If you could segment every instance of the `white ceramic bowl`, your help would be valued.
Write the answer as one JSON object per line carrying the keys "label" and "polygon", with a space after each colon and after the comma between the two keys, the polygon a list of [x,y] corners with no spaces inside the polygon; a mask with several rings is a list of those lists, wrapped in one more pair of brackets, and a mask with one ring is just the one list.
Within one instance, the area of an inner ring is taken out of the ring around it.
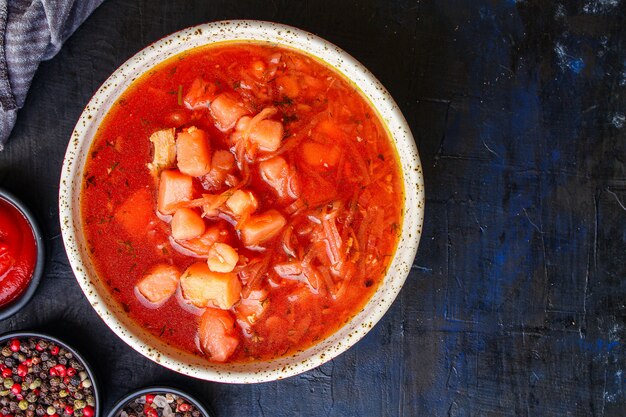
{"label": "white ceramic bowl", "polygon": [[[239,20],[210,23],[179,31],[143,49],[114,72],[95,94],[87,105],[76,126],[68,146],[62,170],[59,199],[61,228],[68,257],[80,286],[97,313],[114,332],[133,348],[148,358],[172,370],[198,378],[226,383],[251,383],[280,379],[304,372],[332,359],[360,340],[378,321],[392,304],[408,275],[415,256],[422,230],[424,203],[424,188],[421,165],[414,140],[408,125],[396,103],[376,78],[362,65],[340,48],[312,34],[292,27],[268,22]],[[303,352],[269,361],[237,364],[213,364],[202,358],[169,346],[129,319],[119,304],[112,298],[103,282],[99,279],[89,258],[81,223],[80,206],[83,171],[92,141],[101,121],[117,98],[142,74],[169,57],[195,47],[221,42],[240,40],[264,41],[297,49],[322,60],[342,73],[356,85],[371,102],[391,133],[402,165],[405,195],[404,216],[400,241],[387,275],[377,291],[363,309],[347,324],[331,336]]]}

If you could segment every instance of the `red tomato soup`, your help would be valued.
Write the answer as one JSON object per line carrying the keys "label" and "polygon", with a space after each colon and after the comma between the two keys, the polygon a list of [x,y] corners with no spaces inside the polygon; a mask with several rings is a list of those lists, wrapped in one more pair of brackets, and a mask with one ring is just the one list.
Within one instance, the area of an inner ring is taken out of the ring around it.
{"label": "red tomato soup", "polygon": [[84,229],[95,268],[129,316],[165,342],[219,363],[265,360],[304,350],[336,331],[360,311],[381,282],[397,246],[403,207],[402,178],[395,149],[376,113],[362,94],[339,73],[313,58],[293,50],[257,43],[230,43],[196,49],[174,57],[147,72],[122,95],[108,113],[96,135],[84,173],[82,212]]}
{"label": "red tomato soup", "polygon": [[30,283],[37,259],[37,248],[35,238],[30,224],[23,214],[13,205],[0,197],[0,309],[14,301],[22,295]]}

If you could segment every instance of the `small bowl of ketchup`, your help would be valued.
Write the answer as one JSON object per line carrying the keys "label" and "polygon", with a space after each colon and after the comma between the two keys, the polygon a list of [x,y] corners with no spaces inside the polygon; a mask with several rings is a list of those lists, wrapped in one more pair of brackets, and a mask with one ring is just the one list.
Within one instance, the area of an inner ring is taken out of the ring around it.
{"label": "small bowl of ketchup", "polygon": [[10,317],[26,305],[34,293],[40,280],[42,274],[44,262],[44,255],[43,238],[36,224],[34,217],[24,205],[10,193],[0,189],[0,320]]}

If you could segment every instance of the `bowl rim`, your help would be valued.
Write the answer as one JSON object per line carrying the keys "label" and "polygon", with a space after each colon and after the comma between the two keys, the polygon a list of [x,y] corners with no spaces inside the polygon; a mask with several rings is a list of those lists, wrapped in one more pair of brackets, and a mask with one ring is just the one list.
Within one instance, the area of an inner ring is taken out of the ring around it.
{"label": "bowl rim", "polygon": [[58,338],[42,332],[28,331],[18,331],[14,332],[8,332],[0,334],[0,343],[3,343],[8,340],[33,337],[34,338],[39,338],[46,339],[55,343],[63,347],[72,353],[84,366],[91,380],[95,398],[94,417],[98,417],[102,414],[100,409],[101,407],[101,401],[98,381],[95,372],[90,364],[80,352],[70,345]]}
{"label": "bowl rim", "polygon": [[27,287],[19,297],[11,302],[6,306],[0,309],[0,321],[9,318],[25,307],[34,295],[38,287],[42,277],[45,263],[45,246],[43,236],[32,211],[19,199],[13,194],[4,189],[0,188],[0,199],[12,206],[26,218],[34,237],[37,252],[35,266],[32,273]]}
{"label": "bowl rim", "polygon": [[168,392],[175,394],[188,400],[193,403],[200,411],[204,415],[200,417],[213,417],[213,413],[209,412],[209,409],[196,397],[183,390],[173,386],[159,385],[154,385],[152,386],[148,386],[130,391],[114,403],[113,407],[109,411],[106,415],[106,417],[115,417],[122,407],[133,399],[146,394]]}
{"label": "bowl rim", "polygon": [[[59,213],[63,240],[70,263],[81,288],[97,313],[118,337],[144,356],[170,369],[197,378],[224,383],[255,383],[277,380],[296,375],[314,368],[335,358],[364,337],[383,316],[391,306],[408,276],[416,254],[422,232],[425,199],[422,167],[414,138],[400,109],[389,93],[369,70],[344,50],[322,38],[298,28],[272,22],[253,20],[228,20],[202,24],[175,32],[142,49],[115,70],[92,97],[79,119],[68,145],[61,174],[59,200]],[[404,201],[402,232],[391,263],[381,284],[362,309],[336,331],[313,346],[293,354],[266,361],[222,364],[201,361],[161,341],[133,323],[117,309],[106,303],[112,303],[98,293],[97,284],[88,277],[89,262],[83,262],[85,249],[80,247],[79,240],[82,235],[81,220],[74,224],[75,219],[80,216],[79,199],[85,158],[101,119],[118,97],[138,78],[163,61],[195,47],[217,44],[223,42],[253,42],[277,45],[296,50],[321,61],[343,75],[350,83],[361,91],[388,130],[398,157],[403,179]],[[162,48],[165,52],[156,63],[143,64],[144,59],[159,57]],[[93,117],[94,112],[102,111],[100,107],[105,109],[101,117]],[[185,42],[186,47],[176,50],[177,42]],[[414,201],[416,206],[408,210],[408,200]],[[230,35],[229,29],[238,35]],[[193,46],[194,40],[201,43]],[[151,344],[143,342],[147,338]]]}

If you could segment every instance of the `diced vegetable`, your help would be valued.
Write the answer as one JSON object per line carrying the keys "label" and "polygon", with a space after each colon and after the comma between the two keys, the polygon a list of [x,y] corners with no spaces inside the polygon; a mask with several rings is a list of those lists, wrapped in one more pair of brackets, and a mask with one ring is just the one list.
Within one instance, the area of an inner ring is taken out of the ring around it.
{"label": "diced vegetable", "polygon": [[220,272],[225,273],[232,272],[238,262],[239,256],[236,250],[228,244],[222,243],[215,243],[209,252],[207,263],[210,270],[214,272]]}
{"label": "diced vegetable", "polygon": [[270,120],[266,119],[259,122],[251,128],[249,135],[249,140],[253,143],[257,145],[260,150],[271,152],[277,151],[281,144],[284,131],[282,123],[274,120]]}
{"label": "diced vegetable", "polygon": [[183,274],[180,281],[183,298],[199,308],[212,307],[224,309],[229,309],[239,300],[242,287],[238,277],[235,273],[221,273],[211,271],[206,263],[202,262],[191,264]]}
{"label": "diced vegetable", "polygon": [[247,216],[253,213],[257,209],[258,203],[256,199],[251,191],[236,190],[229,198],[226,202],[226,206],[237,216]]}
{"label": "diced vegetable", "polygon": [[215,98],[210,105],[211,113],[216,123],[216,127],[222,131],[227,131],[233,128],[241,116],[248,114],[248,110],[245,108],[244,104],[232,95],[227,93],[222,93]]}
{"label": "diced vegetable", "polygon": [[277,156],[261,162],[260,161],[259,167],[261,178],[276,191],[277,195],[282,199],[287,197],[296,198],[300,195],[300,186],[298,177],[294,168],[289,166],[282,156]]}
{"label": "diced vegetable", "polygon": [[249,247],[254,247],[270,239],[280,232],[281,229],[285,226],[286,222],[285,218],[277,211],[273,209],[261,214],[251,216],[241,227],[240,231],[242,240],[245,245]]}
{"label": "diced vegetable", "polygon": [[277,77],[276,82],[277,86],[279,87],[279,91],[285,96],[292,98],[296,98],[299,94],[299,90],[298,79],[294,76],[280,76],[282,77]]}
{"label": "diced vegetable", "polygon": [[163,169],[171,168],[174,164],[176,160],[175,129],[171,128],[158,131],[152,134],[149,139],[153,146],[153,162],[146,164],[152,176],[157,177]]}
{"label": "diced vegetable", "polygon": [[341,154],[341,150],[336,146],[332,144],[324,144],[316,142],[306,142],[302,144],[302,154],[304,161],[312,167],[321,168],[327,168],[327,169],[335,167],[339,161]]}
{"label": "diced vegetable", "polygon": [[228,174],[235,168],[235,157],[231,152],[224,150],[216,150],[213,154],[212,158],[211,169],[202,179],[203,186],[208,190],[218,190],[223,186]]}
{"label": "diced vegetable", "polygon": [[258,289],[250,292],[246,297],[242,297],[239,303],[234,308],[238,324],[245,336],[249,337],[253,336],[254,332],[253,326],[266,312],[270,304],[269,294],[266,289]]}
{"label": "diced vegetable", "polygon": [[186,130],[178,133],[176,143],[177,161],[177,165],[181,173],[194,177],[199,177],[208,173],[211,168],[211,151],[208,136],[204,131],[195,127],[191,127]]}
{"label": "diced vegetable", "polygon": [[166,215],[169,214],[173,214],[176,209],[176,205],[181,202],[191,200],[193,197],[193,186],[192,177],[181,173],[175,170],[165,170],[161,172],[158,197],[158,208],[159,212]]}
{"label": "diced vegetable", "polygon": [[136,285],[137,291],[150,303],[160,305],[169,299],[176,291],[180,274],[177,268],[171,265],[165,264],[158,264],[151,269]]}
{"label": "diced vegetable", "polygon": [[263,79],[264,75],[265,75],[266,67],[263,61],[257,60],[253,62],[252,61],[251,70],[253,75],[258,79]]}
{"label": "diced vegetable", "polygon": [[234,319],[228,311],[220,310],[211,308],[207,308],[200,320],[198,332],[200,345],[206,355],[208,355],[211,361],[218,362],[224,362],[234,353],[240,343],[238,338]]}
{"label": "diced vegetable", "polygon": [[207,227],[205,233],[201,236],[195,238],[182,241],[174,241],[172,245],[182,247],[182,249],[178,248],[179,252],[181,252],[185,255],[204,258],[208,257],[209,253],[215,242],[223,242],[227,241],[229,237],[229,233],[224,224],[218,223]]}
{"label": "diced vegetable", "polygon": [[189,208],[179,208],[174,214],[172,218],[171,225],[172,235],[175,240],[185,240],[200,237],[205,231],[205,223],[201,216],[195,211]]}
{"label": "diced vegetable", "polygon": [[151,219],[148,213],[154,213],[154,202],[152,194],[147,188],[141,188],[133,194],[116,209],[114,216],[114,220],[120,224],[129,235],[137,237],[145,236],[149,228]]}
{"label": "diced vegetable", "polygon": [[194,110],[196,110],[209,107],[210,102],[214,97],[216,89],[216,85],[208,82],[200,78],[196,78],[193,82],[183,100],[187,108]]}
{"label": "diced vegetable", "polygon": [[233,154],[228,151],[224,150],[219,150],[214,153],[212,161],[212,167],[224,171],[228,171],[234,168],[235,163],[235,159]]}

